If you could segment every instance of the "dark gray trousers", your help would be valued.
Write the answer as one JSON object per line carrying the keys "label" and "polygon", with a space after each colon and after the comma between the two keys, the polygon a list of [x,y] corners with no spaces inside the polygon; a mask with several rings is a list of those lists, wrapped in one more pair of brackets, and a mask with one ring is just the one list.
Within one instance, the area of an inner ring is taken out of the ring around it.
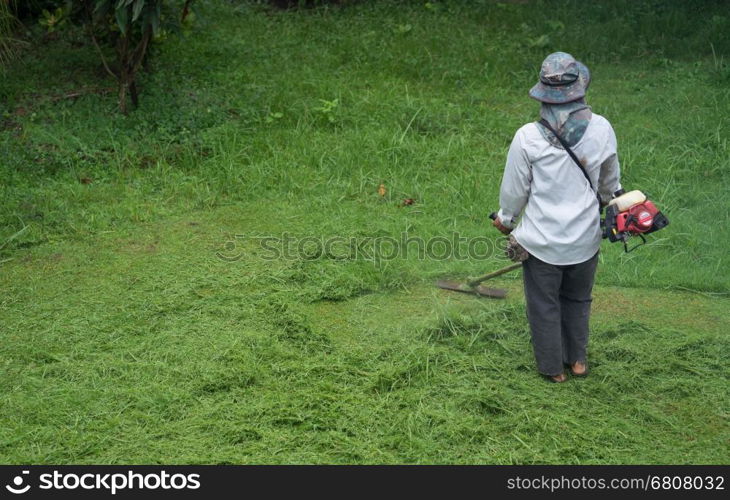
{"label": "dark gray trousers", "polygon": [[532,256],[523,262],[523,274],[528,320],[530,325],[533,348],[539,372],[545,375],[554,376],[564,372],[564,364],[572,364],[579,361],[585,362],[588,339],[589,318],[592,299],[591,295],[598,258],[597,252],[590,260],[574,265],[554,265],[546,263]]}

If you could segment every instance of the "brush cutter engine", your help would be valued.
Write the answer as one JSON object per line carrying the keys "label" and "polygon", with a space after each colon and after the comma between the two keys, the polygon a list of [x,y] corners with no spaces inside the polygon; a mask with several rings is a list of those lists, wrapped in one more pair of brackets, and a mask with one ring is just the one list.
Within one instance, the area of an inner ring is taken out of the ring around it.
{"label": "brush cutter engine", "polygon": [[[619,190],[614,193],[614,197],[606,208],[605,218],[602,222],[603,232],[603,237],[608,238],[610,242],[622,241],[627,253],[646,242],[644,235],[654,232],[667,226],[670,220],[640,191],[636,190],[627,193],[623,190]],[[639,236],[642,242],[629,249],[627,242],[631,236]]]}

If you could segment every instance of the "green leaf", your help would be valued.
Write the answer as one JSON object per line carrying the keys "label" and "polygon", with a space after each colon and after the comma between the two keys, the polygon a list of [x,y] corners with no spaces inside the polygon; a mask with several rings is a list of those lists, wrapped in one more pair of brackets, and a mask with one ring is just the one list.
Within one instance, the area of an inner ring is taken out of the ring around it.
{"label": "green leaf", "polygon": [[125,6],[116,9],[115,14],[116,20],[122,34],[126,35],[129,22],[129,10],[127,6]]}
{"label": "green leaf", "polygon": [[95,6],[94,11],[95,20],[98,21],[103,18],[107,15],[112,5],[112,0],[98,0]]}
{"label": "green leaf", "polygon": [[138,19],[141,12],[145,4],[145,0],[135,0],[133,8],[133,11],[132,22],[136,21]]}
{"label": "green leaf", "polygon": [[152,32],[153,36],[157,36],[159,32],[160,28],[161,10],[161,0],[155,0],[155,11],[150,13],[150,23],[152,28]]}

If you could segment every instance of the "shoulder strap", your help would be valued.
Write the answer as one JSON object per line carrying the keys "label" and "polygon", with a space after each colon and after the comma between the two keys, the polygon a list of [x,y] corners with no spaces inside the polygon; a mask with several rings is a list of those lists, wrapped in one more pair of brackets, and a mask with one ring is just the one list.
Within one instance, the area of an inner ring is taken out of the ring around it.
{"label": "shoulder strap", "polygon": [[583,165],[565,141],[553,128],[548,121],[543,118],[537,123],[539,123],[552,132],[555,137],[556,137],[563,147],[568,153],[572,159],[580,169],[590,186],[593,191],[596,192],[592,182],[588,174]]}

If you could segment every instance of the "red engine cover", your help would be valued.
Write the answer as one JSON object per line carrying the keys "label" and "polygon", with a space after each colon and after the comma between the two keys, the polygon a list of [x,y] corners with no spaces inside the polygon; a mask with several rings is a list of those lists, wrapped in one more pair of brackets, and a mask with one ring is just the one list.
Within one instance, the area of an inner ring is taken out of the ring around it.
{"label": "red engine cover", "polygon": [[647,200],[647,201],[633,205],[627,210],[618,214],[617,219],[617,232],[628,232],[632,234],[636,234],[643,233],[651,229],[655,216],[659,211],[653,203]]}

